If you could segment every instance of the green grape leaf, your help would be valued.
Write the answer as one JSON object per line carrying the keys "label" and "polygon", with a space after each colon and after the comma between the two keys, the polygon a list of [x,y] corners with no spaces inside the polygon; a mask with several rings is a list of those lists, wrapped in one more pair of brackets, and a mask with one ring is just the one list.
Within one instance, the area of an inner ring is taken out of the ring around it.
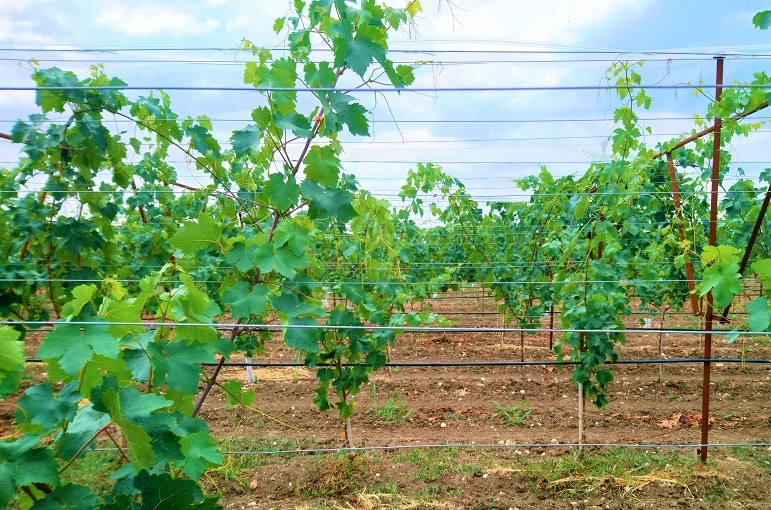
{"label": "green grape leaf", "polygon": [[148,345],[148,349],[154,369],[154,385],[159,386],[165,384],[170,388],[178,390],[191,395],[195,393],[201,380],[201,363],[213,361],[219,346],[215,343],[188,343],[181,341],[175,341],[169,342],[161,341]]}
{"label": "green grape leaf", "polygon": [[255,263],[262,273],[269,273],[273,271],[289,279],[293,279],[299,271],[307,267],[308,261],[304,256],[298,256],[294,254],[292,250],[285,247],[277,247],[271,244],[265,244],[258,247],[255,259]]}
{"label": "green grape leaf", "polygon": [[222,296],[223,300],[223,304],[230,304],[233,317],[247,319],[253,316],[263,316],[268,300],[269,291],[265,285],[256,285],[250,291],[248,282],[241,281],[226,290]]}
{"label": "green grape leaf", "polygon": [[[90,402],[76,411],[75,416],[68,425],[65,432],[57,441],[58,454],[62,459],[70,460],[82,450],[85,451],[94,447],[96,444],[94,440],[95,436],[100,430],[111,422],[110,417],[106,414],[93,409],[93,404]],[[91,441],[90,445],[84,450],[83,448],[87,441]]]}
{"label": "green grape leaf", "polygon": [[180,440],[181,449],[184,456],[184,462],[175,462],[176,465],[182,463],[182,469],[185,474],[192,479],[199,479],[208,468],[217,466],[221,464],[223,460],[222,454],[213,442],[210,434],[206,432],[196,432],[183,435]]}
{"label": "green grape leaf", "polygon": [[293,175],[286,175],[279,173],[274,173],[269,176],[263,188],[263,194],[271,205],[280,211],[285,211],[297,204],[300,190]]}
{"label": "green grape leaf", "polygon": [[306,352],[320,352],[319,346],[320,334],[317,328],[312,327],[318,325],[317,321],[312,317],[320,317],[326,314],[324,310],[309,305],[300,301],[299,297],[291,292],[272,297],[271,304],[284,324],[290,325],[307,326],[311,327],[287,328],[284,331],[284,340],[287,346]]}
{"label": "green grape leaf", "polygon": [[771,287],[771,259],[765,258],[767,259],[762,259],[755,262],[751,265],[752,270],[757,274],[763,286],[767,287]]}
{"label": "green grape leaf", "polygon": [[311,246],[312,240],[309,231],[301,225],[295,222],[284,222],[279,224],[274,233],[273,242],[276,247],[280,247],[289,246],[293,254],[299,257]]}
{"label": "green grape leaf", "polygon": [[309,87],[314,88],[330,88],[334,86],[337,79],[337,75],[328,62],[323,61],[318,63],[318,67],[315,62],[307,62],[304,67],[305,76],[305,80]]}
{"label": "green grape leaf", "polygon": [[407,65],[400,65],[394,66],[392,61],[389,60],[382,66],[394,86],[398,89],[409,85],[413,83],[415,79],[413,66]]}
{"label": "green grape leaf", "polygon": [[255,267],[255,259],[258,248],[255,244],[245,245],[244,243],[238,242],[233,245],[233,246],[226,256],[225,260],[230,263],[231,263],[241,272],[246,273]]}
{"label": "green grape leaf", "polygon": [[73,299],[62,307],[62,312],[65,317],[73,318],[80,314],[83,308],[93,299],[97,292],[97,286],[93,284],[87,285],[79,285],[73,289],[72,293]]}
{"label": "green grape leaf", "polygon": [[335,150],[331,145],[325,146],[312,146],[304,159],[305,167],[305,175],[309,178],[324,186],[333,187],[337,184],[340,170],[340,161],[335,152]]}
{"label": "green grape leaf", "polygon": [[[119,356],[119,344],[117,339],[108,332],[109,326],[105,324],[94,324],[80,325],[57,322],[52,330],[47,334],[38,351],[38,356],[47,361],[56,360],[60,368],[69,376],[76,376],[92,357],[97,354],[113,359]],[[87,321],[100,321],[96,318],[92,318]]]}
{"label": "green grape leaf", "polygon": [[263,132],[261,129],[253,125],[247,125],[246,127],[240,130],[233,131],[231,138],[232,147],[236,155],[240,157],[250,153],[259,146],[262,138]]}
{"label": "green grape leaf", "polygon": [[38,447],[38,436],[32,435],[25,435],[14,441],[0,441],[0,506],[6,507],[14,496],[18,487],[29,487],[36,483],[59,485],[59,475],[58,464],[51,448]]}
{"label": "green grape leaf", "polygon": [[88,488],[80,485],[72,484],[57,486],[52,493],[46,495],[43,499],[37,500],[30,510],[95,510],[101,508],[99,498]]}
{"label": "green grape leaf", "polygon": [[201,319],[202,322],[210,322],[210,317],[206,316],[211,304],[209,297],[199,289],[194,280],[189,274],[184,273],[180,273],[179,278],[185,288],[185,292],[180,295],[181,300],[184,301],[184,305],[186,314],[192,316],[197,319]]}
{"label": "green grape leaf", "polygon": [[771,25],[771,10],[766,10],[758,12],[753,16],[752,20],[755,27],[759,29],[764,30],[768,29]]}
{"label": "green grape leaf", "polygon": [[767,331],[771,322],[771,310],[769,309],[767,297],[759,297],[747,303],[746,308],[748,313],[747,320],[748,325],[751,331]]}
{"label": "green grape leaf", "polygon": [[704,296],[711,291],[714,299],[714,305],[716,309],[721,309],[729,305],[733,299],[735,295],[741,292],[741,276],[738,272],[738,264],[732,263],[717,263],[708,267],[703,271],[702,280],[698,286],[700,296]]}
{"label": "green grape leaf", "polygon": [[607,369],[603,369],[596,372],[595,377],[598,384],[602,387],[606,386],[613,381],[613,375],[611,371]]}
{"label": "green grape leaf", "polygon": [[91,389],[101,384],[105,374],[111,374],[122,380],[130,380],[132,376],[131,370],[123,356],[114,359],[99,355],[95,355],[92,359],[87,362],[80,376],[80,392],[84,395],[90,394]]}
{"label": "green grape leaf", "polygon": [[94,410],[107,413],[122,431],[128,443],[128,456],[136,469],[149,468],[155,464],[156,455],[151,445],[151,437],[145,429],[148,423],[153,423],[153,412],[170,406],[172,402],[157,395],[140,393],[135,387],[119,387],[116,379],[112,375],[105,377],[101,386],[93,389],[91,395]]}
{"label": "green grape leaf", "polygon": [[574,213],[574,217],[576,220],[580,220],[584,218],[588,210],[589,202],[589,198],[587,194],[583,194],[578,200],[575,206]]}
{"label": "green grape leaf", "polygon": [[356,217],[356,212],[352,205],[352,196],[350,192],[339,189],[326,188],[311,180],[304,180],[301,186],[302,193],[305,198],[311,201],[309,208],[309,213],[312,218],[322,218],[330,216],[336,219],[341,223],[345,223]]}
{"label": "green grape leaf", "polygon": [[186,253],[192,254],[198,249],[215,245],[224,251],[221,240],[223,229],[222,225],[215,223],[212,217],[204,213],[198,216],[197,221],[185,221],[182,226],[169,240],[171,246]]}
{"label": "green grape leaf", "polygon": [[205,497],[197,483],[193,480],[181,478],[173,478],[169,473],[150,474],[145,470],[141,470],[134,479],[134,485],[139,491],[142,501],[142,509],[166,509],[185,510],[189,509],[208,510],[220,509],[221,507],[216,504],[217,498],[210,496]]}
{"label": "green grape leaf", "polygon": [[342,38],[338,39],[338,44],[334,46],[335,57],[334,66],[339,67],[347,66],[358,75],[363,78],[373,61],[382,62],[386,61],[386,49],[382,44],[378,44],[384,37],[383,32],[375,27],[367,27],[363,25],[359,25],[356,36],[352,39]]}
{"label": "green grape leaf", "polygon": [[319,339],[320,341],[320,334],[318,330],[311,327],[319,325],[315,320],[309,317],[295,317],[288,320],[288,325],[293,326],[312,326],[303,328],[291,327],[285,328],[284,333],[284,341],[287,346],[302,352],[320,352]]}
{"label": "green grape leaf", "polygon": [[256,393],[253,389],[245,391],[244,390],[240,382],[235,380],[231,380],[222,384],[228,405],[233,406],[241,406],[250,407],[256,397]]}
{"label": "green grape leaf", "polygon": [[206,154],[210,151],[217,153],[221,150],[219,144],[206,127],[199,125],[194,125],[187,128],[186,133],[190,138],[190,147],[202,154]]}
{"label": "green grape leaf", "polygon": [[4,398],[9,394],[18,391],[24,364],[23,342],[19,341],[20,332],[9,326],[0,326],[0,398]]}
{"label": "green grape leaf", "polygon": [[105,297],[102,304],[99,316],[109,323],[113,323],[110,327],[108,331],[117,338],[121,338],[131,332],[138,333],[146,329],[140,325],[122,325],[114,323],[140,323],[142,310],[149,296],[141,294],[136,299],[117,299]]}
{"label": "green grape leaf", "polygon": [[310,138],[313,133],[309,119],[305,116],[296,112],[289,112],[285,114],[275,114],[275,127],[284,130],[291,131],[296,136],[302,138]]}
{"label": "green grape leaf", "polygon": [[39,434],[47,434],[74,418],[79,400],[83,397],[77,390],[78,382],[73,382],[64,386],[58,395],[54,395],[53,385],[49,383],[42,383],[31,387],[26,390],[23,397],[19,400],[16,415],[17,423],[22,424],[22,428],[26,433]]}
{"label": "green grape leaf", "polygon": [[341,131],[345,126],[352,135],[369,136],[369,127],[366,115],[366,110],[361,104],[357,103],[354,97],[341,92],[332,92],[327,95],[328,102],[324,107],[324,121],[321,134],[325,136]]}
{"label": "green grape leaf", "polygon": [[713,263],[738,263],[739,261],[740,250],[731,246],[720,245],[718,246],[704,246],[701,257],[701,261],[704,266]]}

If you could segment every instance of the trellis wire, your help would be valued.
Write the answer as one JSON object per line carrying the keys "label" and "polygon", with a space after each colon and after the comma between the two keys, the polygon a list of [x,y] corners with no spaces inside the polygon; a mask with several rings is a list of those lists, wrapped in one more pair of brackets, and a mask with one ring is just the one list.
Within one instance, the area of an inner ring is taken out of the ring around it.
{"label": "trellis wire", "polygon": [[[679,449],[700,448],[705,446],[722,448],[729,447],[771,448],[771,443],[758,442],[746,443],[711,443],[707,445],[698,443],[577,443],[510,443],[506,444],[488,443],[433,443],[417,444],[379,445],[356,447],[319,448],[272,450],[222,451],[222,455],[309,455],[323,453],[359,452],[409,450],[420,449],[454,448],[473,449],[513,449],[517,448],[534,449],[567,448],[640,448],[663,449]],[[110,452],[118,452],[119,448],[94,448],[93,451]]]}
{"label": "trellis wire", "polygon": [[219,329],[278,331],[286,329],[323,329],[340,331],[349,330],[373,331],[377,330],[390,331],[399,331],[409,333],[518,333],[522,332],[530,334],[545,333],[648,333],[652,332],[661,333],[702,335],[708,333],[721,335],[756,336],[767,336],[771,335],[768,331],[709,330],[695,328],[621,328],[615,329],[607,328],[585,329],[551,328],[487,327],[425,327],[390,325],[333,325],[287,324],[265,323],[260,324],[240,323],[180,323],[149,321],[145,322],[78,321],[57,322],[53,321],[17,321],[1,320],[0,325],[10,325],[41,326],[57,324],[65,324],[69,326],[141,326],[153,328],[173,328],[177,326],[192,327],[213,327]]}
{"label": "trellis wire", "polygon": [[[387,362],[383,367],[416,368],[447,367],[498,367],[521,366],[569,366],[582,365],[581,361],[549,361],[545,360],[523,361],[464,361],[454,362],[450,361],[400,362]],[[607,365],[676,364],[701,363],[707,362],[714,363],[737,364],[771,364],[771,359],[759,358],[664,358],[660,359],[641,359],[619,360]],[[201,363],[202,366],[212,367],[220,365],[228,367],[290,368],[297,368],[308,367],[302,362],[269,362],[241,361],[220,363],[210,362]],[[319,363],[314,366],[323,367],[334,366],[351,367],[358,366],[363,367],[372,366],[366,363],[343,363],[339,364]],[[42,358],[26,358],[25,363],[44,363]]]}

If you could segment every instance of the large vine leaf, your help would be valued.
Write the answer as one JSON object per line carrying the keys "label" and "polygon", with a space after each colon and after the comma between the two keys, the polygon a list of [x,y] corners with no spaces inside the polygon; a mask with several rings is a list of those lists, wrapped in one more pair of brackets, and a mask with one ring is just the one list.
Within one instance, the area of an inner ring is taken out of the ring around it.
{"label": "large vine leaf", "polygon": [[48,494],[42,499],[37,500],[30,510],[59,510],[63,509],[72,510],[94,510],[100,507],[99,499],[89,488],[75,484],[69,484],[56,487],[52,493]]}
{"label": "large vine leaf", "polygon": [[204,496],[200,488],[195,481],[179,478],[174,478],[168,473],[151,474],[145,470],[141,470],[134,479],[134,485],[139,492],[141,499],[141,509],[159,509],[163,508],[183,510],[190,509],[211,510],[222,508],[216,504],[217,498],[213,496]]}
{"label": "large vine leaf", "polygon": [[333,147],[328,145],[326,146],[313,146],[308,152],[305,158],[305,174],[309,178],[324,186],[332,187],[336,185],[338,181],[340,169],[340,161]]}
{"label": "large vine leaf", "polygon": [[29,487],[37,483],[54,485],[59,483],[59,475],[58,464],[51,449],[38,446],[38,436],[27,434],[14,441],[0,441],[0,506],[6,506],[14,496],[17,487]]}
{"label": "large vine leaf", "polygon": [[715,307],[721,309],[729,305],[735,296],[741,292],[741,276],[738,271],[739,267],[736,263],[718,263],[710,266],[705,269],[702,274],[702,280],[698,286],[700,296],[705,296],[707,293],[712,292]]}
{"label": "large vine leaf", "polygon": [[[76,376],[85,365],[96,354],[111,358],[117,358],[119,354],[119,342],[109,331],[109,326],[105,324],[93,324],[79,325],[59,322],[46,336],[39,349],[38,356],[47,361],[55,360],[61,369],[69,376]],[[102,321],[97,318],[90,318],[87,322]]]}
{"label": "large vine leaf", "polygon": [[77,390],[78,382],[73,382],[64,386],[58,395],[54,395],[54,386],[49,383],[42,383],[29,388],[25,391],[24,396],[19,400],[16,415],[16,421],[21,424],[24,431],[36,434],[47,434],[74,418],[79,401],[82,397]]}
{"label": "large vine leaf", "polygon": [[247,319],[253,316],[262,316],[268,303],[269,291],[265,285],[257,285],[250,289],[248,282],[238,282],[225,291],[222,296],[224,304],[230,304],[232,316],[236,318]]}
{"label": "large vine leaf", "polygon": [[185,457],[183,468],[184,473],[192,479],[199,479],[208,468],[221,464],[223,460],[222,454],[213,442],[210,434],[206,431],[200,431],[183,435],[180,440],[181,450]]}
{"label": "large vine leaf", "polygon": [[177,340],[172,342],[160,341],[148,345],[148,351],[154,370],[154,384],[158,386],[166,384],[169,388],[179,390],[190,395],[195,394],[201,379],[201,363],[213,361],[216,353],[230,348],[230,343],[225,341],[214,343],[195,342],[191,343]]}
{"label": "large vine leaf", "polygon": [[93,389],[91,395],[94,410],[107,413],[124,434],[128,444],[128,456],[135,469],[150,468],[155,464],[156,455],[151,445],[152,439],[146,430],[154,421],[154,412],[169,407],[173,402],[157,395],[141,393],[134,387],[119,387],[116,379],[112,376],[106,376],[101,386]]}
{"label": "large vine leaf", "polygon": [[173,235],[169,241],[172,247],[179,249],[185,253],[193,253],[198,249],[214,245],[222,249],[221,238],[223,230],[222,226],[216,223],[212,217],[204,213],[198,216],[197,221],[185,221],[180,229]]}

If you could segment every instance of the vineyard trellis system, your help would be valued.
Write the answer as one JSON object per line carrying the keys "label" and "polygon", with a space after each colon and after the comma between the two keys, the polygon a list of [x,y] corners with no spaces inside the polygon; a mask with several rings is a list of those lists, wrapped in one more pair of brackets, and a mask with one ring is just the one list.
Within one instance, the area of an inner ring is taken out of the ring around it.
{"label": "vineyard trellis system", "polygon": [[[244,40],[244,87],[133,87],[94,66],[88,77],[32,63],[34,87],[0,87],[4,90],[34,90],[39,110],[2,137],[20,145],[23,154],[15,168],[0,168],[0,221],[8,234],[0,238],[0,397],[12,399],[12,426],[0,444],[0,507],[19,497],[31,506],[82,500],[84,506],[126,509],[183,493],[188,507],[213,508],[217,498],[203,494],[198,480],[224,460],[202,411],[216,388],[242,405],[257,395],[237,381],[221,382],[226,366],[279,366],[229,360],[239,352],[258,360],[276,335],[298,363],[316,375],[312,400],[317,411],[336,411],[352,450],[354,401],[379,368],[426,368],[570,366],[569,384],[577,387],[578,441],[567,445],[588,445],[584,428],[586,397],[600,410],[609,405],[614,366],[699,364],[703,367],[700,456],[706,461],[709,442],[711,369],[715,363],[766,365],[769,359],[711,355],[713,335],[725,335],[728,341],[771,332],[771,241],[763,230],[771,184],[762,201],[755,180],[739,179],[719,198],[731,155],[724,150],[734,136],[749,136],[763,124],[741,122],[768,105],[771,78],[761,72],[746,84],[723,85],[723,58],[717,58],[716,90],[691,137],[646,147],[638,110],[652,106],[647,90],[693,90],[705,95],[705,85],[642,85],[641,63],[613,62],[599,87],[415,87],[413,91],[529,93],[539,91],[611,91],[618,97],[607,161],[592,162],[584,174],[555,178],[547,169],[516,182],[529,201],[494,201],[480,207],[460,180],[430,162],[411,168],[394,204],[373,195],[342,169],[345,137],[370,136],[369,113],[358,97],[362,92],[385,98],[410,89],[421,67],[389,59],[388,36],[415,21],[421,2],[411,0],[403,10],[364,2],[294,0],[290,13],[276,22],[273,30],[286,36],[286,49],[267,50]],[[388,360],[398,336],[427,334],[520,334],[521,361],[403,362]],[[171,109],[170,91],[249,91],[256,103],[247,125],[232,132],[228,145],[219,142],[210,117],[181,118]],[[645,310],[662,317],[662,327],[641,330],[660,335],[671,334],[703,337],[703,355],[671,359],[619,358],[618,347],[642,329],[628,327],[626,318]],[[459,327],[427,305],[431,296],[456,291],[467,282],[476,282],[498,312],[495,327]],[[123,465],[110,495],[67,482],[61,474],[102,440],[116,447]],[[665,328],[663,318],[687,302],[702,322],[699,328]],[[549,334],[549,360],[525,359],[525,335]],[[730,331],[715,330],[715,322],[725,322],[729,305],[745,297],[743,320]],[[45,381],[21,390],[26,363],[45,362]],[[181,158],[208,182],[192,186],[181,182],[174,162]],[[24,343],[30,336],[41,341],[34,356],[24,355]],[[742,278],[762,289],[756,298],[742,287]],[[417,223],[424,215],[435,221],[431,226]],[[757,178],[771,183],[771,168]],[[699,189],[704,179],[711,183],[706,195]]]}

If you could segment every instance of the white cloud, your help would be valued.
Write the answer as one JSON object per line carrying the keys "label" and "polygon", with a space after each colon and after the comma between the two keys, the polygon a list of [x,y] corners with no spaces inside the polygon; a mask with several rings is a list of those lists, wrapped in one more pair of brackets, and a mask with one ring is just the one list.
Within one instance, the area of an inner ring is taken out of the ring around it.
{"label": "white cloud", "polygon": [[417,41],[431,41],[451,44],[458,48],[471,49],[488,48],[492,45],[498,46],[505,45],[508,49],[516,45],[522,45],[528,49],[535,45],[574,45],[582,38],[588,28],[601,26],[614,16],[621,15],[629,16],[635,6],[639,7],[639,3],[634,0],[601,1],[595,0],[551,0],[547,2],[529,2],[505,0],[488,0],[484,2],[454,0],[455,8],[450,12],[444,0],[440,0],[438,12],[426,8],[418,23]]}
{"label": "white cloud", "polygon": [[197,35],[210,33],[219,27],[219,22],[209,17],[203,19],[196,16],[188,9],[166,5],[150,4],[141,4],[129,5],[118,3],[110,3],[108,7],[103,8],[96,18],[96,22],[120,33],[132,36],[166,35],[171,36]]}
{"label": "white cloud", "polygon": [[31,44],[47,43],[55,41],[55,37],[49,32],[40,31],[40,24],[36,22],[25,19],[15,19],[11,16],[0,16],[0,34],[3,34],[1,40],[9,40],[13,46],[17,46]]}

